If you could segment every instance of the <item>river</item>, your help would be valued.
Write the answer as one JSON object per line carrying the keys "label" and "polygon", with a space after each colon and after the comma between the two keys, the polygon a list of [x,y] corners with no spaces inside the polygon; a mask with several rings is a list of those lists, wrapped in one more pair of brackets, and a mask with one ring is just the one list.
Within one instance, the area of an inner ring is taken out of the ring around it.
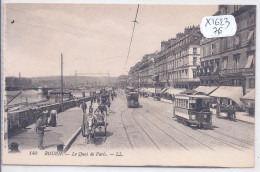
{"label": "river", "polygon": [[[5,105],[7,102],[11,101],[10,103],[7,105],[11,105],[21,103],[27,102],[29,103],[36,102],[40,101],[45,100],[48,98],[44,95],[42,90],[36,91],[38,90],[21,90],[21,91],[6,91],[5,94]],[[21,92],[21,94],[14,99],[13,99],[17,94],[19,93]],[[12,101],[11,100],[12,98],[13,100]]]}

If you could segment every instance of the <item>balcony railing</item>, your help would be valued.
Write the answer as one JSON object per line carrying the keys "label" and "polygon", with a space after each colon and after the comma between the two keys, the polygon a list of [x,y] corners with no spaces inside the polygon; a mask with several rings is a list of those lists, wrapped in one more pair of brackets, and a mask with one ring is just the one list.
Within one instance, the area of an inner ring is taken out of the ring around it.
{"label": "balcony railing", "polygon": [[215,68],[215,69],[212,67],[206,66],[208,67],[205,67],[197,69],[198,73],[196,74],[199,76],[203,76],[220,75],[230,75],[246,73],[253,73],[255,72],[254,68],[239,68],[227,69],[219,70],[219,67]]}
{"label": "balcony railing", "polygon": [[198,78],[176,78],[171,81],[175,82],[198,82],[201,80]]}

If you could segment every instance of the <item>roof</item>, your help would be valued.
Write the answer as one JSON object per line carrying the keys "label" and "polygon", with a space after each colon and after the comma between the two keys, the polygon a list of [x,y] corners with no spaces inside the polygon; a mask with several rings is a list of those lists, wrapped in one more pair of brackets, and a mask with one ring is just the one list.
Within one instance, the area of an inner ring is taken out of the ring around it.
{"label": "roof", "polygon": [[178,89],[170,88],[166,90],[166,93],[168,93],[172,95],[180,94],[180,92],[186,91],[183,89]]}
{"label": "roof", "polygon": [[242,101],[241,103],[240,99],[243,95],[243,91],[242,87],[234,86],[220,86],[219,88],[214,91],[214,92],[210,94],[210,96],[217,97],[228,98],[232,100],[238,104],[240,106],[242,105]]}
{"label": "roof", "polygon": [[241,98],[241,99],[254,100],[255,100],[255,89],[252,90],[242,97]]}
{"label": "roof", "polygon": [[195,91],[205,93],[207,95],[208,95],[214,91],[219,87],[216,86],[201,86],[197,87],[195,90],[194,88]]}

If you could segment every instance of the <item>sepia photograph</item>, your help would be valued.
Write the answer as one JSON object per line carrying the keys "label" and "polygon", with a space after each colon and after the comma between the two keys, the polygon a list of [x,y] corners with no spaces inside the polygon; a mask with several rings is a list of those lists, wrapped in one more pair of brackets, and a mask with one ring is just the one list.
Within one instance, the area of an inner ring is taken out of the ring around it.
{"label": "sepia photograph", "polygon": [[256,47],[256,5],[192,4],[103,4],[87,3],[83,4],[71,3],[3,3],[2,40],[2,107],[1,111],[2,137],[2,164],[17,165],[60,165],[97,166],[152,166],[175,167],[254,167],[255,161],[255,91]]}

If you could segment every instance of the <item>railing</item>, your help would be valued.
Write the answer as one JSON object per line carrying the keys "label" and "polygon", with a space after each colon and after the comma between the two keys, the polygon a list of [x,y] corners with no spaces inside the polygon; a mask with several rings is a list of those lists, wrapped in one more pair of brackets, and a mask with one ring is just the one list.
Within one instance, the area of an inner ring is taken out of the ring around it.
{"label": "railing", "polygon": [[197,75],[200,76],[204,76],[219,75],[217,74],[224,75],[231,75],[235,74],[250,73],[254,73],[255,71],[255,69],[253,68],[237,68],[229,69],[219,70],[219,68],[212,70],[212,68],[206,67],[197,69],[198,71]]}
{"label": "railing", "polygon": [[242,73],[243,68],[234,68],[232,69],[225,69],[220,71],[219,73],[223,75],[230,74],[235,74]]}
{"label": "railing", "polygon": [[176,78],[171,81],[175,82],[198,82],[201,80],[198,78]]}

